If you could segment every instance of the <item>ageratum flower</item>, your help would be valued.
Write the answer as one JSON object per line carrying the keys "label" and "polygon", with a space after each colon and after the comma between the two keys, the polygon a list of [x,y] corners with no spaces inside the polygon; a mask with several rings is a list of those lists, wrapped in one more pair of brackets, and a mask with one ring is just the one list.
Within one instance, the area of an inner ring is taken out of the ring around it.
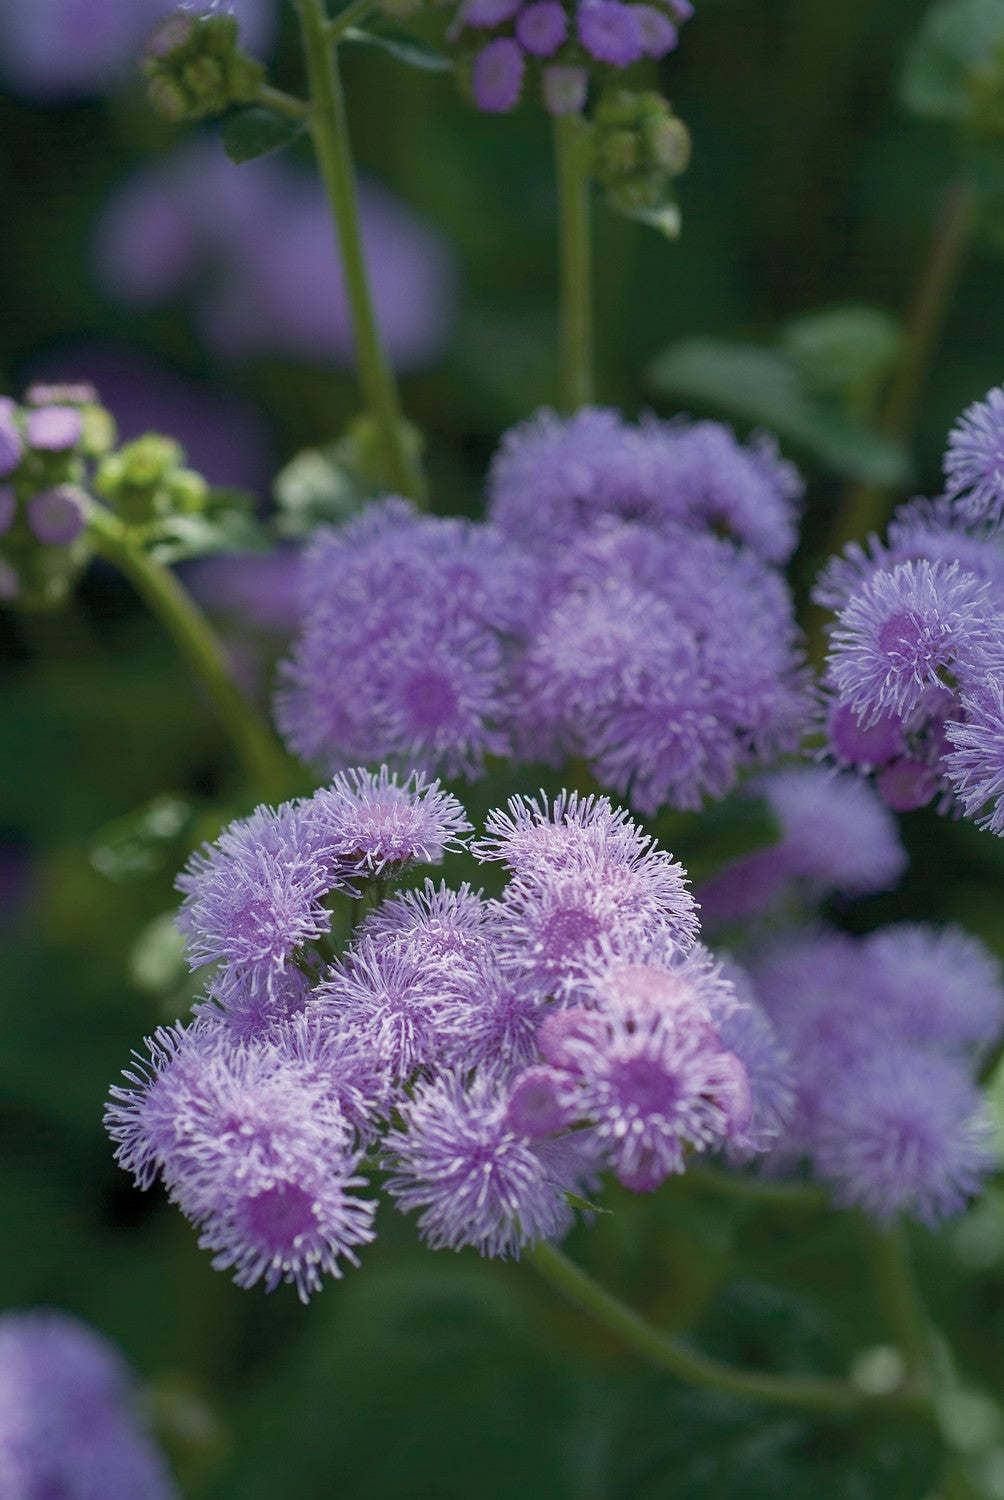
{"label": "ageratum flower", "polygon": [[949,434],[944,463],[946,493],[959,513],[969,521],[986,521],[996,528],[1004,515],[1004,387],[996,387],[989,391],[984,399],[969,405]]}
{"label": "ageratum flower", "polygon": [[46,1309],[6,1312],[0,1319],[0,1494],[10,1500],[139,1500],[176,1500],[179,1494],[165,1461],[141,1425],[131,1373],[117,1349],[91,1328],[65,1313]]}
{"label": "ageratum flower", "polygon": [[565,1194],[577,1185],[561,1158],[543,1150],[509,1123],[506,1093],[489,1073],[481,1074],[468,1089],[458,1076],[446,1073],[434,1082],[417,1085],[413,1097],[401,1105],[403,1128],[387,1134],[388,1189],[402,1211],[420,1210],[418,1225],[423,1238],[433,1249],[472,1246],[485,1256],[517,1258],[522,1248],[560,1237],[573,1222]]}
{"label": "ageratum flower", "polygon": [[960,721],[949,721],[944,729],[953,752],[945,756],[944,766],[966,815],[997,835],[1004,835],[1004,678],[998,673],[988,673],[984,681],[960,696]]}

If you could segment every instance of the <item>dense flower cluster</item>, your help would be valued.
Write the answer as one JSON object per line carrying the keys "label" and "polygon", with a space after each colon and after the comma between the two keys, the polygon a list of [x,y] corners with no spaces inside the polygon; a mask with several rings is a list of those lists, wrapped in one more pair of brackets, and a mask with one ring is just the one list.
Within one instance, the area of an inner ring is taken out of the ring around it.
{"label": "dense flower cluster", "polygon": [[996,1165],[992,1119],[973,1076],[979,1061],[1004,1028],[1004,994],[999,967],[983,945],[960,930],[906,923],[879,929],[863,940],[817,928],[777,942],[753,959],[751,973],[757,995],[793,1061],[797,1104],[793,1120],[765,1164],[781,1172],[803,1157],[810,1160],[817,1175],[832,1186],[838,1204],[860,1206],[881,1224],[903,1211],[929,1224],[957,1213]]}
{"label": "dense flower cluster", "polygon": [[305,560],[304,625],[284,673],[277,708],[279,725],[295,752],[329,770],[380,760],[448,775],[478,775],[489,755],[562,763],[569,755],[586,758],[598,779],[648,814],[667,804],[690,809],[729,790],[742,770],[796,747],[810,715],[807,677],[789,595],[778,567],[794,548],[798,478],[763,438],[745,447],[718,423],[627,425],[614,411],[588,409],[567,420],[546,412],[507,434],[490,473],[487,524],[421,516],[400,499],[375,503],[347,527],[318,534]]}
{"label": "dense flower cluster", "polygon": [[[120,1163],[145,1187],[160,1176],[215,1258],[241,1285],[293,1283],[304,1300],[373,1238],[376,1204],[363,1174],[368,1164],[385,1170],[387,1191],[431,1245],[506,1257],[567,1230],[575,1196],[594,1192],[604,1170],[633,1191],[650,1191],[701,1153],[720,1153],[737,1166],[762,1155],[779,1171],[807,1157],[843,1202],[859,1203],[881,1221],[902,1207],[927,1221],[958,1210],[991,1164],[987,1125],[969,1072],[1004,1023],[1004,992],[994,965],[978,943],[957,932],[893,927],[864,941],[816,935],[759,956],[751,981],[737,965],[719,966],[699,943],[696,908],[681,867],[606,797],[514,798],[492,813],[469,851],[507,876],[499,897],[433,882],[386,897],[386,882],[415,864],[437,862],[472,831],[458,801],[416,774],[402,784],[384,768],[378,776],[354,770],[299,802],[257,810],[193,857],[178,883],[185,897],[179,922],[193,967],[209,969],[208,988],[192,1022],[158,1030],[106,1113]],[[330,917],[337,907],[365,912],[338,953]]]}
{"label": "dense flower cluster", "polygon": [[997,834],[1004,832],[1004,730],[1000,698],[1004,683],[1004,554],[999,533],[1004,495],[999,455],[1004,443],[1004,394],[998,389],[969,409],[950,436],[945,462],[948,492],[935,501],[913,501],[896,511],[885,544],[873,536],[865,548],[854,543],[828,565],[817,586],[816,600],[836,612],[825,681],[829,696],[828,747],[836,763],[874,774],[879,790],[890,806],[901,812],[935,801],[944,809],[954,805]]}
{"label": "dense flower cluster", "polygon": [[327,922],[340,895],[351,901],[414,862],[435,862],[470,830],[457,800],[416,776],[402,784],[385,772],[343,775],[308,799],[255,813],[225,830],[216,844],[195,855],[178,883],[185,896],[180,922],[193,966],[214,966],[194,1022],[160,1030],[109,1106],[107,1119],[121,1162],[144,1187],[161,1175],[173,1198],[202,1232],[201,1242],[240,1284],[292,1282],[305,1299],[371,1239],[376,1205],[361,1174],[365,1155],[388,1171],[387,1191],[403,1210],[415,1209],[428,1243],[501,1256],[563,1233],[572,1220],[568,1195],[587,1190],[604,1167],[634,1190],[647,1190],[684,1168],[690,1154],[728,1148],[741,1158],[774,1142],[791,1091],[767,1019],[697,944],[696,910],[681,867],[606,798],[515,799],[492,815],[473,852],[510,872],[500,898],[432,883],[386,899],[364,915],[344,952],[334,957]]}
{"label": "dense flower cluster", "polygon": [[[98,224],[94,253],[98,276],[112,298],[133,307],[156,305],[183,296],[193,300],[200,331],[208,347],[231,359],[271,354],[352,364],[354,349],[349,306],[335,250],[328,204],[316,179],[282,159],[271,157],[233,167],[216,144],[202,141],[128,179],[112,196]],[[378,321],[390,355],[400,369],[427,363],[439,353],[448,330],[454,297],[455,270],[445,242],[392,195],[371,183],[361,187],[361,227]]]}
{"label": "dense flower cluster", "polygon": [[135,1406],[131,1375],[117,1350],[93,1330],[64,1313],[39,1309],[25,1312],[9,1312],[0,1317],[0,1493],[9,1500],[142,1500],[173,1500],[178,1494],[164,1460],[142,1428]]}
{"label": "dense flower cluster", "polygon": [[577,0],[572,5],[550,0],[462,0],[449,34],[470,59],[470,88],[475,104],[484,111],[504,114],[518,103],[528,73],[537,79],[544,104],[554,116],[582,110],[586,101],[590,76],[598,72],[609,75],[645,58],[661,58],[678,46],[678,27],[694,13],[689,0],[661,0],[656,4],[627,4],[617,0]]}

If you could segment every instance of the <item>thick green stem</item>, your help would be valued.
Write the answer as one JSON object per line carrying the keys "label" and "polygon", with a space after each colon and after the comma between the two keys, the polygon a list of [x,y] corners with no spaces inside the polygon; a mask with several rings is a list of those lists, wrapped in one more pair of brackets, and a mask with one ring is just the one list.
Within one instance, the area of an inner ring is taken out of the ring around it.
{"label": "thick green stem", "polygon": [[229,735],[257,794],[264,800],[278,800],[288,794],[293,770],[283,750],[232,681],[220,642],[198,607],[170,570],[153,560],[132,538],[128,529],[104,507],[93,507],[88,532],[93,547],[124,574],[171,635],[181,653],[205,689],[220,720]]}
{"label": "thick green stem", "polygon": [[732,1366],[697,1353],[673,1336],[661,1332],[597,1283],[553,1246],[542,1242],[527,1257],[546,1281],[636,1352],[686,1382],[756,1402],[838,1416],[853,1415],[867,1410],[927,1409],[925,1405],[912,1396],[872,1396],[843,1381],[828,1378],[781,1376]]}
{"label": "thick green stem", "polygon": [[[911,437],[919,402],[937,342],[945,321],[971,233],[976,203],[974,188],[961,177],[952,182],[946,192],[910,308],[907,314],[903,346],[880,413],[879,427],[884,435],[904,443]],[[890,501],[890,490],[875,483],[861,483],[852,487],[845,497],[830,544],[831,553],[839,552],[848,541],[861,539],[884,526]]]}
{"label": "thick green stem", "polygon": [[258,89],[257,98],[258,103],[274,112],[281,114],[293,119],[306,121],[310,114],[310,106],[302,99],[266,84],[261,84]]}
{"label": "thick green stem", "polygon": [[559,240],[561,401],[566,411],[573,411],[593,401],[593,348],[592,261],[588,127],[579,115],[570,114],[555,117],[554,128],[558,200]]}
{"label": "thick green stem", "polygon": [[934,1356],[933,1334],[918,1290],[908,1249],[900,1225],[895,1225],[882,1232],[866,1223],[864,1233],[871,1261],[874,1284],[891,1333],[905,1361],[910,1378],[918,1387],[929,1390],[933,1382]]}
{"label": "thick green stem", "polygon": [[403,419],[396,382],[376,324],[363,249],[355,181],[336,48],[332,42],[322,0],[298,0],[311,100],[311,127],[320,171],[331,205],[339,245],[354,333],[360,379],[369,413],[377,430],[387,483],[399,493],[422,501],[425,483]]}

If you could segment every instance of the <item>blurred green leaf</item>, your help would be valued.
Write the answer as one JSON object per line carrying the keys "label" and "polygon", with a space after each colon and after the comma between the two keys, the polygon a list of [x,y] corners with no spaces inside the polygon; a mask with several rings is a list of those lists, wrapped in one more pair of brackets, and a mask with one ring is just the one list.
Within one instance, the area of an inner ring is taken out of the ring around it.
{"label": "blurred green leaf", "polygon": [[108,824],[95,835],[90,844],[89,855],[92,866],[109,880],[123,882],[145,877],[164,869],[171,861],[178,863],[188,833],[195,823],[197,809],[189,799],[173,794],[161,794],[131,813]]}
{"label": "blurred green leaf", "polygon": [[978,74],[985,69],[1004,40],[1004,0],[938,0],[926,13],[919,30],[907,53],[900,84],[900,97],[907,108],[924,118],[959,121],[967,119],[973,103],[973,84]]}
{"label": "blurred green leaf", "polygon": [[155,996],[165,995],[183,984],[188,974],[184,941],[175,924],[174,910],[161,914],[148,923],[133,943],[128,963],[130,981],[139,989]]}
{"label": "blurred green leaf", "polygon": [[903,337],[900,321],[883,310],[862,304],[846,304],[809,313],[786,324],[781,331],[780,347],[802,370],[813,390],[848,398],[863,407],[882,380],[891,372],[900,353]]}
{"label": "blurred green leaf", "polygon": [[344,40],[370,45],[386,52],[398,61],[410,67],[432,72],[450,71],[453,65],[451,59],[419,40],[401,33],[373,32],[350,28],[344,34]]}
{"label": "blurred green leaf", "polygon": [[908,460],[902,447],[849,417],[810,389],[806,375],[786,354],[770,349],[711,338],[694,338],[678,341],[657,357],[647,372],[648,384],[659,393],[680,400],[697,400],[770,428],[800,446],[838,473],[891,487],[902,482],[908,473]]}
{"label": "blurred green leaf", "polygon": [[252,514],[242,506],[199,514],[175,515],[157,525],[156,538],[148,550],[155,560],[167,566],[183,561],[222,552],[261,552],[269,550],[271,544],[266,532]]}
{"label": "blurred green leaf", "polygon": [[223,121],[221,135],[224,150],[231,161],[240,164],[288,146],[304,133],[306,122],[283,115],[261,106],[251,106],[229,114]]}
{"label": "blurred green leaf", "polygon": [[340,524],[360,510],[369,494],[368,488],[352,470],[347,461],[346,439],[326,446],[302,450],[279,472],[273,483],[273,495],[280,510],[275,529],[284,537],[305,538],[318,524]]}

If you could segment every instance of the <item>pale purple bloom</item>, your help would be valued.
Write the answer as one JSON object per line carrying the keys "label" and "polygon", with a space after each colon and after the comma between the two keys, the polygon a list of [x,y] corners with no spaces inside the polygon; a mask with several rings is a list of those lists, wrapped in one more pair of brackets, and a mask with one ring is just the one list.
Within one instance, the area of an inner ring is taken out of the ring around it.
{"label": "pale purple bloom", "polygon": [[960,722],[952,721],[946,724],[946,734],[953,752],[945,757],[944,767],[966,814],[998,836],[1004,834],[1004,677],[994,672],[962,696],[961,705],[965,715]]}
{"label": "pale purple bloom", "polygon": [[506,37],[497,37],[480,51],[474,61],[471,73],[471,88],[474,101],[481,110],[494,113],[504,113],[514,108],[519,99],[525,70],[524,54],[516,41]]}
{"label": "pale purple bloom", "polygon": [[715,1026],[723,1046],[738,1058],[746,1074],[751,1091],[752,1109],[749,1121],[743,1129],[733,1134],[726,1143],[725,1152],[730,1163],[746,1163],[774,1147],[787,1129],[795,1110],[795,1074],[791,1058],[781,1045],[769,1018],[757,1000],[748,978],[738,965],[730,961],[725,966],[726,979],[734,988],[733,1004],[720,1014],[712,1013]]}
{"label": "pale purple bloom", "polygon": [[391,1176],[387,1187],[402,1211],[420,1210],[419,1230],[430,1247],[458,1249],[471,1245],[482,1255],[517,1258],[522,1248],[562,1236],[570,1226],[572,1216],[564,1195],[575,1183],[555,1174],[554,1163],[525,1136],[512,1128],[507,1117],[507,1095],[489,1075],[481,1074],[469,1089],[454,1075],[445,1074],[437,1081],[417,1086],[414,1097],[401,1105],[403,1127],[388,1134],[386,1145]]}
{"label": "pale purple bloom", "polygon": [[62,452],[74,448],[81,438],[83,431],[83,420],[79,409],[73,406],[44,406],[30,409],[26,412],[26,434],[28,445],[38,451]]}
{"label": "pale purple bloom", "polygon": [[953,1048],[989,1047],[1004,1031],[1004,988],[999,962],[979,940],[955,926],[939,928],[910,922],[880,928],[864,940],[861,952],[870,1004],[894,1016],[903,1036],[923,1045]]}
{"label": "pale purple bloom", "polygon": [[201,1231],[200,1245],[215,1252],[214,1267],[235,1270],[235,1283],[246,1288],[263,1279],[268,1292],[284,1281],[294,1284],[302,1301],[321,1288],[321,1272],[339,1277],[341,1258],[357,1265],[356,1247],[371,1240],[374,1205],[349,1191],[365,1184],[354,1174],[359,1157],[353,1153],[351,1129],[330,1085],[311,1060],[292,1057],[274,1044],[243,1048],[212,1032],[185,1033],[181,1028],[153,1039],[151,1075],[132,1090],[115,1090],[106,1118],[112,1137],[120,1141],[119,1161],[144,1184],[159,1167],[173,1200]]}
{"label": "pale purple bloom", "polygon": [[835,1078],[821,1098],[814,1153],[816,1172],[833,1186],[837,1203],[860,1207],[883,1227],[903,1211],[930,1225],[961,1212],[997,1165],[990,1112],[959,1061],[905,1047],[878,1050],[842,1078]]}
{"label": "pale purple bloom", "polygon": [[178,919],[192,967],[218,961],[246,970],[257,983],[270,987],[300,945],[329,931],[330,915],[324,899],[334,889],[346,887],[355,862],[340,861],[331,839],[319,830],[308,803],[285,803],[276,809],[260,806],[250,817],[230,823],[214,844],[194,853],[176,883],[185,896]]}
{"label": "pale purple bloom", "polygon": [[646,56],[660,58],[676,48],[678,44],[678,35],[676,27],[672,25],[663,12],[651,5],[634,5],[633,8],[640,24],[643,48]]}
{"label": "pale purple bloom", "polygon": [[827,680],[865,721],[889,712],[905,717],[917,704],[924,690],[931,687],[945,691],[944,675],[960,666],[971,668],[981,650],[999,645],[1002,632],[989,617],[987,583],[953,565],[931,564],[924,560],[899,564],[890,572],[881,571],[847,603],[832,631]]}
{"label": "pale purple bloom", "polygon": [[548,57],[554,54],[566,39],[568,28],[568,19],[560,0],[536,0],[522,9],[516,21],[516,38],[525,51],[535,56]]}
{"label": "pale purple bloom", "polygon": [[[316,177],[284,159],[268,157],[235,168],[214,144],[200,142],[127,180],[111,198],[98,225],[94,248],[97,272],[110,297],[128,305],[145,305],[179,297],[192,298],[205,343],[228,359],[273,355],[351,365],[355,362],[352,323],[326,199]],[[455,295],[455,266],[446,243],[394,196],[374,184],[363,184],[360,195],[362,231],[377,319],[394,364],[402,369],[428,364],[438,357],[446,337]]]}
{"label": "pale purple bloom", "polygon": [[949,434],[944,461],[947,495],[954,499],[956,509],[969,521],[987,521],[996,526],[1004,513],[1004,387],[995,387],[988,392],[985,398],[970,405]]}
{"label": "pale purple bloom", "polygon": [[301,1067],[306,1077],[319,1086],[344,1117],[359,1143],[368,1147],[374,1143],[400,1096],[400,1091],[392,1071],[369,1036],[327,1002],[323,993],[317,991],[300,1012],[272,1037],[278,1051]]}
{"label": "pale purple bloom", "polygon": [[700,891],[704,921],[728,921],[747,918],[773,905],[782,896],[813,902],[832,892],[857,895],[894,888],[906,868],[907,858],[895,821],[877,793],[855,776],[836,776],[822,768],[799,766],[772,773],[748,783],[748,792],[763,798],[780,825],[780,840],[724,866]]}
{"label": "pale purple bloom", "polygon": [[16,470],[23,456],[24,446],[20,430],[15,418],[16,404],[9,398],[0,396],[0,477],[6,477]]}
{"label": "pale purple bloom", "polygon": [[457,798],[415,771],[402,782],[383,765],[376,774],[359,768],[340,774],[304,805],[313,835],[328,847],[335,848],[348,865],[368,875],[395,873],[411,862],[439,864],[447,851],[458,848],[471,827]]}
{"label": "pale purple bloom", "polygon": [[274,1039],[286,1030],[295,1017],[303,1012],[311,992],[309,977],[293,964],[273,976],[268,987],[258,984],[256,972],[223,968],[210,981],[205,998],[194,1007],[195,1017],[212,1027],[218,1026],[222,1014],[228,1035],[234,1043],[254,1044]]}
{"label": "pale purple bloom", "polygon": [[64,1312],[39,1308],[26,1311],[8,1311],[0,1319],[0,1493],[8,1500],[173,1500],[179,1495],[165,1461],[142,1426],[133,1376],[118,1350],[93,1329]]}
{"label": "pale purple bloom", "polygon": [[640,21],[632,7],[620,4],[618,0],[580,0],[577,12],[577,30],[582,45],[595,60],[623,68],[636,61],[645,54]]}
{"label": "pale purple bloom", "polygon": [[863,771],[875,769],[903,754],[905,747],[905,734],[903,721],[896,716],[882,715],[862,721],[850,705],[835,699],[830,703],[827,721],[828,748],[838,766],[853,766]]}
{"label": "pale purple bloom", "polygon": [[70,545],[83,531],[87,523],[87,495],[75,486],[64,484],[36,493],[27,503],[27,524],[37,540],[48,545]]}
{"label": "pale purple bloom", "polygon": [[[748,1080],[740,1061],[723,1047],[715,1029],[677,1007],[667,1008],[652,999],[625,996],[601,1010],[588,1012],[586,1024],[573,1029],[574,1010],[544,1022],[542,1048],[566,1075],[557,1097],[563,1108],[592,1126],[597,1141],[621,1182],[634,1191],[652,1191],[670,1174],[683,1172],[687,1150],[702,1151],[722,1145],[731,1134],[742,1139],[750,1123],[752,1104]],[[555,1023],[562,1034],[559,1051],[550,1050],[546,1034]]]}
{"label": "pale purple bloom", "polygon": [[542,69],[542,92],[546,109],[554,116],[580,112],[584,108],[588,92],[588,73],[585,68],[564,64],[556,64]]}

